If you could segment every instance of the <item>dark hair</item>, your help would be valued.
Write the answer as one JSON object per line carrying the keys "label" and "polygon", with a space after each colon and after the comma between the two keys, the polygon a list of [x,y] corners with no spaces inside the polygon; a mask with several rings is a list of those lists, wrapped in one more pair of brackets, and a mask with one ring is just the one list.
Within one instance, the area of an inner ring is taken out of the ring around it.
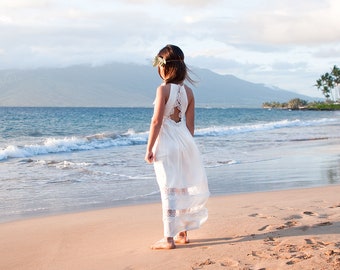
{"label": "dark hair", "polygon": [[[174,45],[169,44],[162,48],[157,55],[162,58],[165,59],[166,63],[163,67],[164,69],[165,78],[163,78],[166,83],[180,83],[186,80],[193,84],[194,86],[195,82],[189,75],[188,72],[190,72],[186,65],[184,61],[184,53],[179,47]],[[161,77],[160,69],[158,66],[158,72]]]}

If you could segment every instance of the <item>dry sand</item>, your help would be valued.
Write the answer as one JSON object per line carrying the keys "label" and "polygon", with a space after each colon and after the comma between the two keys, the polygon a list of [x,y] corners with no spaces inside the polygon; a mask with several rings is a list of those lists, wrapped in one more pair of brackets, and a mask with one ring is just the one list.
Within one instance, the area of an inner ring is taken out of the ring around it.
{"label": "dry sand", "polygon": [[25,270],[54,269],[59,270],[70,269],[74,270],[155,269],[159,270],[176,269],[325,269],[340,269],[340,185],[332,185],[325,187],[296,190],[235,195],[210,198],[208,205],[209,219],[200,230],[189,232],[190,243],[186,245],[178,245],[176,249],[168,251],[149,249],[150,245],[162,237],[161,205],[157,204],[124,207],[32,219],[0,224],[0,270]]}

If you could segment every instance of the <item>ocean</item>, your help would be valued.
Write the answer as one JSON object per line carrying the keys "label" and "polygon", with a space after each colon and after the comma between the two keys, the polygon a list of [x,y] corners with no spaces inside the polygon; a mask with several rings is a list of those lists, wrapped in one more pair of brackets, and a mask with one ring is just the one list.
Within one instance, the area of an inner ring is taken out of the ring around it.
{"label": "ocean", "polygon": [[[153,167],[144,161],[149,126],[153,111],[153,108],[39,108],[0,107],[0,223],[24,218],[126,205],[159,202],[160,198]],[[264,191],[311,187],[340,184],[340,111],[297,111],[237,108],[196,108],[196,123],[195,140],[202,154],[212,196]]]}

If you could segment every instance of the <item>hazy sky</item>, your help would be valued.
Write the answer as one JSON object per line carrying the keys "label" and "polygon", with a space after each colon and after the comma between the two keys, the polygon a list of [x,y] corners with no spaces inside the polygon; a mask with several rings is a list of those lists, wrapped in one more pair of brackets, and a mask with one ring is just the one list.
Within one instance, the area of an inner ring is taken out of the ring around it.
{"label": "hazy sky", "polygon": [[83,63],[98,65],[116,61],[150,64],[153,57],[163,46],[169,43],[181,46],[186,56],[186,61],[189,66],[207,68],[222,74],[230,74],[255,83],[263,83],[314,96],[322,96],[313,85],[320,75],[330,70],[333,65],[340,65],[340,0],[215,0],[211,1],[199,0],[31,0],[0,0],[0,69],[65,66]]}

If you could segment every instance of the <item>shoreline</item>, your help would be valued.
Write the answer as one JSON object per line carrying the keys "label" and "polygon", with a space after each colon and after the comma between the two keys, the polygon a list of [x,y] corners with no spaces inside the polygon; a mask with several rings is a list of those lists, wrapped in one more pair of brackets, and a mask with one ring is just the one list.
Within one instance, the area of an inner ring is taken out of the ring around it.
{"label": "shoreline", "polygon": [[[107,206],[94,206],[86,208],[80,208],[68,211],[64,210],[48,212],[38,212],[35,214],[29,213],[27,214],[15,215],[15,217],[6,217],[0,218],[0,226],[7,223],[20,222],[36,219],[57,217],[66,215],[79,214],[90,212],[102,211],[120,208],[124,208],[153,205],[161,205],[161,198],[156,199],[151,199],[136,201],[128,201]],[[275,192],[281,192],[302,190],[318,188],[330,187],[340,185],[336,182],[332,184],[319,185],[303,186],[298,186],[275,189],[260,190],[248,191],[239,191],[228,193],[218,193],[210,194],[209,200],[216,198],[220,198],[234,196],[240,196],[262,194],[270,193]]]}
{"label": "shoreline", "polygon": [[338,269],[340,265],[340,196],[340,184],[319,187],[236,194],[211,197],[208,202],[209,219],[199,230],[189,232],[190,244],[180,245],[173,251],[153,251],[149,247],[162,236],[161,203],[157,203],[126,206],[41,217],[8,222],[0,224],[0,269],[14,270],[61,269],[174,269],[212,269]]}

